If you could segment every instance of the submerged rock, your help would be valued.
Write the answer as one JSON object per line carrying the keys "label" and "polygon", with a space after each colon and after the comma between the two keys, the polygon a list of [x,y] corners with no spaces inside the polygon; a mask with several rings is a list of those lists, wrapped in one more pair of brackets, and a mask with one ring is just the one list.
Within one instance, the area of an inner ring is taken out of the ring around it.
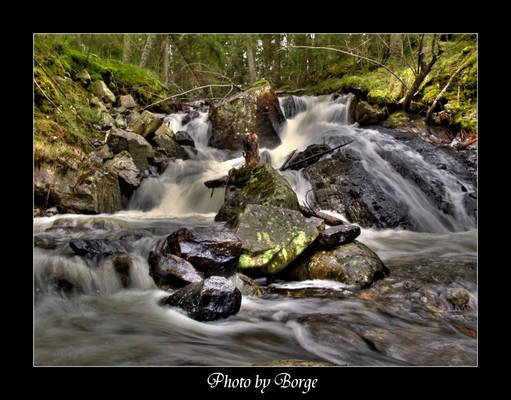
{"label": "submerged rock", "polygon": [[227,317],[235,314],[240,310],[242,296],[240,291],[234,284],[224,277],[216,276],[212,276],[200,282],[190,284],[176,291],[171,295],[161,300],[159,305],[177,306],[185,310],[191,318],[201,321],[209,321]]}
{"label": "submerged rock", "polygon": [[269,206],[264,206],[253,204],[249,204],[239,218],[239,224],[235,232],[241,240],[242,246],[242,251],[239,259],[238,268],[249,273],[275,274],[283,269],[309,246],[318,236],[318,230],[298,211]]}
{"label": "submerged rock", "polygon": [[363,244],[355,240],[355,241],[339,246],[332,250],[322,250],[314,252],[311,256],[302,261],[297,267],[289,272],[289,278],[295,280],[304,280],[317,279],[332,280],[361,288],[368,287],[374,280],[385,277],[390,272],[377,255],[373,251]]}
{"label": "submerged rock", "polygon": [[209,109],[209,118],[212,128],[208,146],[224,149],[237,150],[242,150],[243,136],[258,133],[260,147],[273,148],[280,145],[281,141],[278,133],[281,125],[285,120],[277,97],[269,85],[255,87],[230,97]]}
{"label": "submerged rock", "polygon": [[255,204],[272,206],[295,210],[299,210],[299,204],[296,194],[288,182],[274,169],[268,164],[253,164],[238,169],[234,168],[229,171],[227,184],[225,190],[225,194],[224,203],[215,218],[216,221],[225,221],[233,228],[236,224],[240,213],[244,211],[245,207],[249,204]]}
{"label": "submerged rock", "polygon": [[190,230],[186,228],[182,228],[167,237],[161,247],[161,253],[165,255],[173,254],[184,259],[189,262],[199,271],[203,273],[207,277],[214,275],[228,277],[232,275],[236,272],[239,257],[241,253],[241,241],[234,233],[226,231],[217,231],[206,229],[196,229]]}
{"label": "submerged rock", "polygon": [[467,290],[463,288],[455,287],[457,288],[449,288],[446,293],[446,298],[449,303],[455,308],[463,309],[468,307],[468,304],[470,299],[469,294]]}

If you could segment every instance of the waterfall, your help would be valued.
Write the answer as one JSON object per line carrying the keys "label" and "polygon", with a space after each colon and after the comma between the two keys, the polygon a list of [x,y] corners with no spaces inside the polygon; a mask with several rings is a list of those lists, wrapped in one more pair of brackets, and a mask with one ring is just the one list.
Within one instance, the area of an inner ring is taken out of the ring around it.
{"label": "waterfall", "polygon": [[[332,147],[351,141],[351,145],[341,150],[344,156],[357,162],[370,178],[371,185],[364,189],[376,188],[398,205],[401,210],[406,210],[409,219],[416,230],[432,232],[462,231],[476,227],[475,218],[467,213],[465,202],[468,195],[475,192],[474,184],[454,174],[446,165],[454,165],[450,157],[443,152],[434,150],[436,163],[426,157],[410,141],[400,140],[389,131],[363,128],[349,122],[348,111],[352,97],[343,95],[280,97],[279,102],[287,118],[280,131],[281,145],[271,150],[262,148],[261,152],[266,151],[274,168],[278,169],[293,150],[302,151],[312,144],[326,144]],[[211,128],[207,112],[199,112],[197,117],[183,125],[184,112],[166,116],[164,121],[174,132],[185,131],[195,140],[195,151],[189,151],[190,159],[172,161],[160,177],[145,179],[132,198],[128,212],[151,216],[215,215],[223,201],[223,189],[212,191],[204,186],[203,182],[226,175],[231,168],[243,166],[243,157],[232,157],[232,153],[207,146],[208,136]],[[286,170],[281,173],[289,182],[297,194],[301,204],[305,204],[305,197],[312,187],[301,171]],[[335,212],[340,210],[324,210]]]}

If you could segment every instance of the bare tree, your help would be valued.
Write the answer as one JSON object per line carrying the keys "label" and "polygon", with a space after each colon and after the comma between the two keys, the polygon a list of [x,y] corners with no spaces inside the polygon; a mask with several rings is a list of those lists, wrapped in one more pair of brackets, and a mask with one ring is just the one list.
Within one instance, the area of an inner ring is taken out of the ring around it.
{"label": "bare tree", "polygon": [[124,34],[123,39],[123,62],[125,63],[129,63],[130,59],[131,51],[130,53],[131,48],[130,43],[131,45],[131,39],[129,35],[130,34]]}

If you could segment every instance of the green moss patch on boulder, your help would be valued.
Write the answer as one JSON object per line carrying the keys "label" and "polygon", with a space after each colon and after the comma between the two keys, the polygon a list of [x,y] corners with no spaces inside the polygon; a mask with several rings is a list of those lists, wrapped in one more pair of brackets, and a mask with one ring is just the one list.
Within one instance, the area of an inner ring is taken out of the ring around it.
{"label": "green moss patch on boulder", "polygon": [[239,223],[236,232],[242,243],[242,252],[239,259],[238,268],[248,273],[256,271],[263,274],[275,274],[283,269],[309,246],[318,236],[318,230],[298,211],[269,206],[249,204],[239,218]]}

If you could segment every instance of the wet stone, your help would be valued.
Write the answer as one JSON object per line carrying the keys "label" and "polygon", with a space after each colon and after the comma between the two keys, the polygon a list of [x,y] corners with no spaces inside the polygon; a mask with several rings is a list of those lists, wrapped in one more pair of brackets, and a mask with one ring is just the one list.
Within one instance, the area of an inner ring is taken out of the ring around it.
{"label": "wet stone", "polygon": [[242,295],[238,288],[230,281],[224,277],[216,276],[211,276],[203,281],[188,285],[176,291],[171,295],[161,300],[160,305],[178,306],[187,312],[188,316],[199,321],[210,321],[228,317],[237,313],[241,306]]}
{"label": "wet stone", "polygon": [[449,288],[446,293],[446,299],[454,308],[463,309],[468,307],[469,299],[470,299],[469,294],[464,288]]}
{"label": "wet stone", "polygon": [[334,226],[319,233],[317,240],[317,243],[323,248],[327,249],[331,249],[340,245],[352,242],[354,240],[360,235],[361,231],[359,226],[355,225],[350,225],[346,224],[344,225]]}
{"label": "wet stone", "polygon": [[171,254],[167,255],[159,254],[155,252],[150,252],[148,260],[150,267],[149,273],[153,278],[157,286],[166,288],[168,285],[172,288],[180,288],[189,284],[199,282],[203,279],[200,273],[195,269],[191,263],[177,256]]}

